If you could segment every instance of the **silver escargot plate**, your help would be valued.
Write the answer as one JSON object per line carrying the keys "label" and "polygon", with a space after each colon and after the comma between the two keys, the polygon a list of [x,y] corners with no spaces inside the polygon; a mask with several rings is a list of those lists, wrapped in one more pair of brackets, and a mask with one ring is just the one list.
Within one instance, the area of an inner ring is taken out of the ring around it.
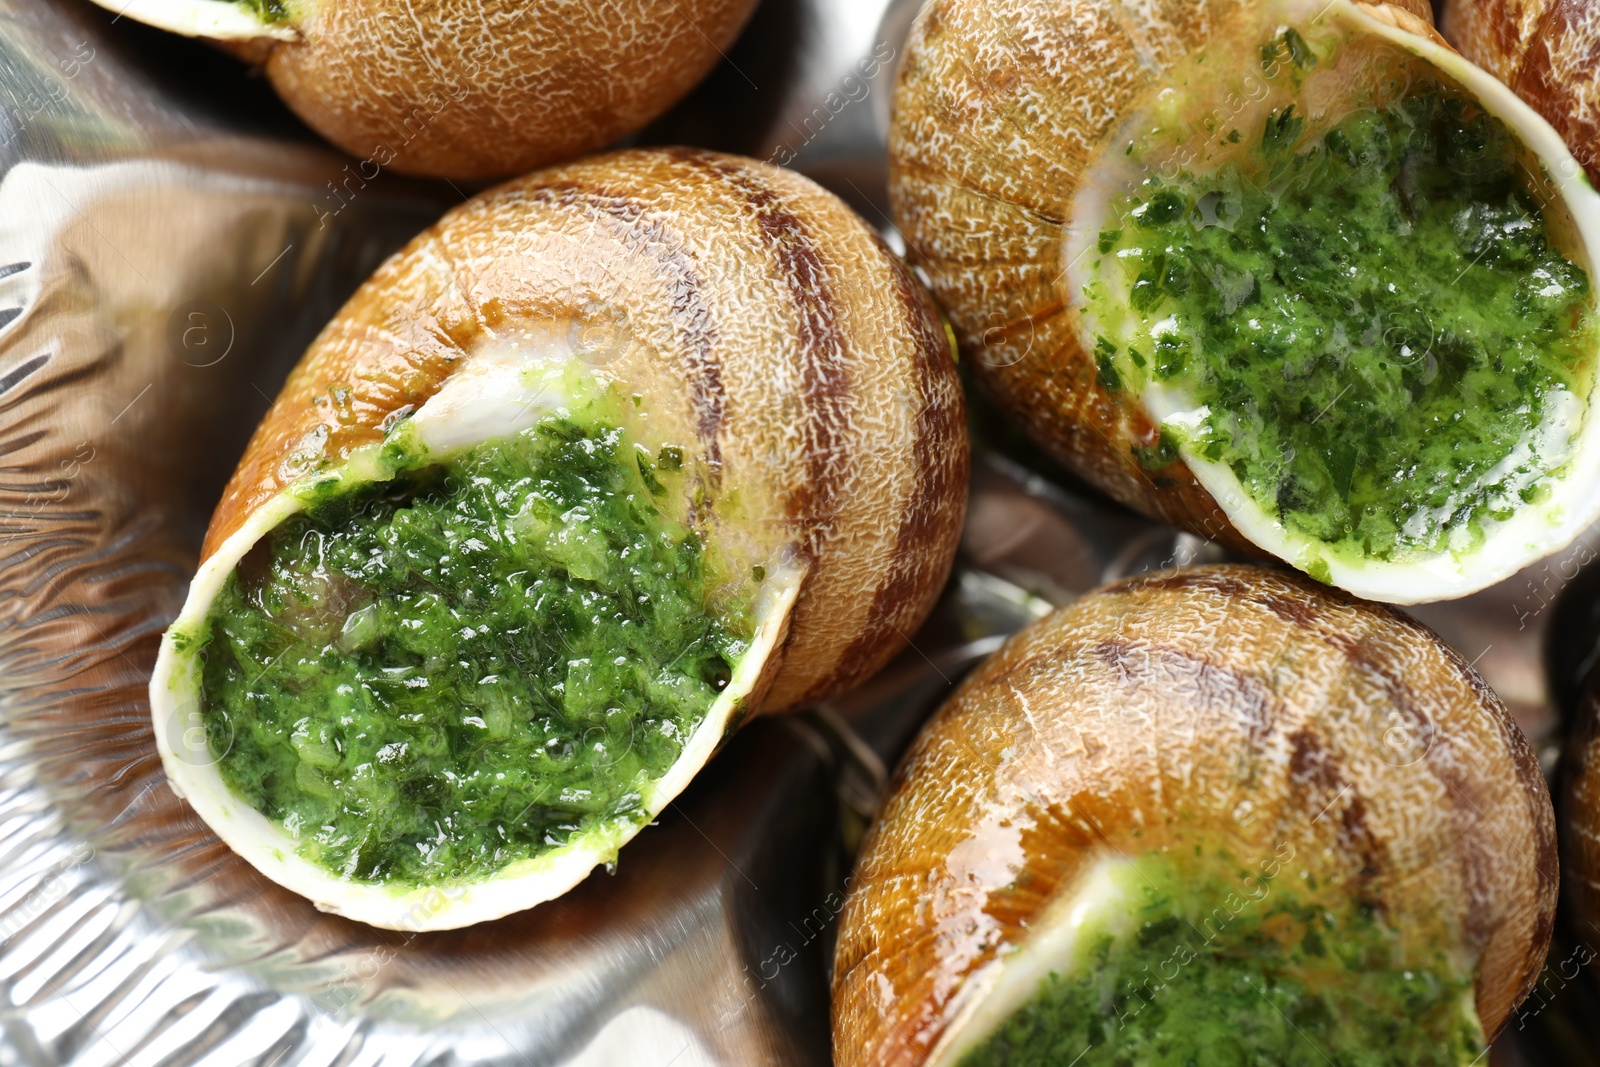
{"label": "silver escargot plate", "polygon": [[[360,279],[465,191],[356,174],[299,129],[264,86],[228,61],[77,0],[0,0],[0,785],[0,1065],[443,1065],[819,1066],[829,1063],[826,971],[848,858],[901,747],[961,673],[1022,624],[1109,578],[1175,563],[1220,558],[1216,547],[1099,502],[991,447],[980,447],[961,562],[936,616],[885,674],[849,697],[795,718],[756,722],[619,862],[561,900],[504,920],[452,933],[404,935],[328,917],[254,873],[164,786],[145,691],[159,636],[178,608],[211,507],[250,431],[303,347]],[[700,143],[795,166],[834,189],[895,241],[885,208],[883,149],[893,68],[916,0],[766,0],[744,38],[706,85],[640,139]],[[1598,530],[1562,555],[1468,600],[1415,610],[1483,672],[1553,766],[1560,715],[1590,657]],[[1571,963],[1584,943],[1559,934],[1544,981],[1495,1051],[1495,1064],[1596,1062],[1592,998]]]}

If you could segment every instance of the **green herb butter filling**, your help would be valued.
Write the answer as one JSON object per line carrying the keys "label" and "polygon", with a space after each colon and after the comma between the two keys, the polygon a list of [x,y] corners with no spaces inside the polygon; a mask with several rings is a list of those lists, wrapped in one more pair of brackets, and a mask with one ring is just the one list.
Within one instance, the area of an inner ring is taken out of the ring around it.
{"label": "green herb butter filling", "polygon": [[1162,853],[1112,865],[1108,880],[1116,892],[1085,911],[1067,964],[1044,978],[1034,995],[959,1060],[960,1067],[1191,1067],[1464,1067],[1479,1061],[1485,1046],[1473,1001],[1473,977],[1461,974],[1445,952],[1405,945],[1375,906],[1325,903],[1300,880],[1241,871],[1232,879],[1186,872]]}
{"label": "green herb butter filling", "polygon": [[1213,174],[1155,173],[1115,205],[1098,243],[1097,283],[1086,285],[1102,385],[1142,393],[1153,384],[1187,398],[1189,415],[1167,419],[1160,446],[1139,450],[1147,468],[1187,455],[1227,465],[1255,504],[1290,530],[1347,557],[1393,561],[1471,548],[1482,541],[1485,522],[1507,520],[1520,505],[1539,501],[1572,453],[1592,375],[1597,333],[1588,276],[1549,242],[1540,204],[1527,192],[1514,139],[1502,123],[1447,85],[1422,85],[1384,108],[1354,113],[1315,136],[1292,106],[1278,110]]}
{"label": "green herb butter filling", "polygon": [[647,788],[666,774],[732,674],[750,638],[745,611],[712,612],[702,545],[664,512],[683,474],[676,449],[650,456],[613,425],[584,423],[562,413],[512,437],[481,444],[444,463],[404,470],[392,480],[321,498],[274,530],[241,563],[214,601],[203,637],[203,719],[211,752],[229,789],[298,839],[300,854],[340,875],[360,881],[428,885],[483,877],[608,824],[645,821]]}
{"label": "green herb butter filling", "polygon": [[264,24],[270,25],[286,21],[290,18],[287,0],[225,0],[236,5],[257,18]]}

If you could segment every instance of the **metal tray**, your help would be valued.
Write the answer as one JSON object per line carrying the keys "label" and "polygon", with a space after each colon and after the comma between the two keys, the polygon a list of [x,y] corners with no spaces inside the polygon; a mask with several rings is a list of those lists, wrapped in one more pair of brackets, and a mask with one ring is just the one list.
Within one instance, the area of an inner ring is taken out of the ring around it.
{"label": "metal tray", "polygon": [[[133,25],[81,0],[0,0],[0,805],[0,1065],[62,1065],[763,1065],[807,1067],[829,1063],[826,973],[848,860],[899,752],[956,679],[1018,626],[1111,577],[1220,556],[1217,548],[1104,503],[1011,442],[980,443],[961,563],[935,616],[891,668],[857,693],[801,716],[750,725],[655,826],[567,898],[502,921],[444,935],[393,934],[322,915],[238,861],[165,786],[152,742],[145,688],[160,632],[179,606],[210,509],[245,440],[295,358],[340,302],[383,257],[470,189],[361,178],[304,134],[264,87],[221,56]],[[700,90],[640,139],[704,144],[796,166],[832,188],[896,240],[885,212],[883,148],[892,71],[915,0],[766,0],[740,44]],[[1478,665],[1553,764],[1560,714],[1593,643],[1586,574],[1599,536],[1483,595],[1417,612]],[[1539,995],[1494,1055],[1499,1063],[1589,1063],[1588,988],[1568,975],[1571,945],[1562,943]]]}

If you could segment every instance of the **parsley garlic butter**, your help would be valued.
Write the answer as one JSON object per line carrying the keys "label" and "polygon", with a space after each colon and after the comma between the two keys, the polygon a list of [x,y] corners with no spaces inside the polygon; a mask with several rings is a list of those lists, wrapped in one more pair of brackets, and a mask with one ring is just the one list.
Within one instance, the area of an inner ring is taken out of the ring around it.
{"label": "parsley garlic butter", "polygon": [[[1244,0],[1213,4],[934,0],[917,24],[902,72],[891,151],[896,216],[949,314],[981,384],[1052,454],[1122,501],[1209,537],[1271,553],[1321,580],[1374,599],[1406,603],[1461,597],[1566,546],[1600,514],[1600,419],[1592,412],[1600,355],[1593,249],[1600,248],[1600,199],[1555,131],[1504,85],[1460,57],[1433,32],[1425,4]],[[993,85],[1008,87],[984,107],[968,106]]]}
{"label": "parsley garlic butter", "polygon": [[915,631],[947,576],[962,520],[968,465],[962,399],[946,335],[913,278],[849,209],[801,176],[747,160],[694,150],[629,151],[533,175],[467,201],[383,266],[314,342],[256,433],[215,514],[186,606],[164,639],[150,694],[168,780],[227,843],[269,877],[333,912],[389,929],[451,929],[536,905],[573,887],[663,810],[746,715],[814,702],[870,675]]}

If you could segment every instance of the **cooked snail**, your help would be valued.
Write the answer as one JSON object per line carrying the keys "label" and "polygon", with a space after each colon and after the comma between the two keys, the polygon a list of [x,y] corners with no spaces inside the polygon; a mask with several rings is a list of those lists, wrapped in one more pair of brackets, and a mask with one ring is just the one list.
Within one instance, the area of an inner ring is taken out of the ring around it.
{"label": "cooked snail", "polygon": [[1500,702],[1461,658],[1412,620],[1297,577],[1231,565],[1163,573],[1114,584],[1023,630],[961,685],[906,755],[860,856],[842,918],[834,975],[834,1047],[842,1067],[869,1065],[1338,1064],[1472,1065],[1538,976],[1552,930],[1557,878],[1553,811],[1535,757]]}
{"label": "cooked snail", "polygon": [[755,0],[618,0],[604,4],[451,0],[418,6],[406,0],[95,0],[120,14],[187,36],[211,39],[261,66],[285,103],[318,132],[361,161],[338,194],[345,199],[383,169],[425,176],[471,179],[513,175],[601,148],[640,129],[686,94],[718,61],[755,7]]}
{"label": "cooked snail", "polygon": [[1370,4],[1348,0],[1153,0],[932,0],[917,21],[900,72],[891,142],[891,198],[913,259],[923,267],[983,385],[1053,455],[1118,499],[1198,533],[1274,554],[1321,580],[1374,599],[1405,603],[1451,598],[1485,587],[1567,544],[1600,514],[1600,421],[1591,415],[1600,333],[1591,274],[1600,237],[1600,202],[1556,132],[1503,84],[1454,53],[1433,31],[1424,3]]}
{"label": "cooked snail", "polygon": [[567,891],[665,808],[744,715],[811,702],[860,680],[888,659],[929,609],[950,567],[965,504],[967,456],[962,400],[948,341],[931,303],[878,238],[838,200],[801,176],[749,160],[692,150],[629,151],[539,173],[469,200],[384,265],[314,342],[262,423],[217,507],[186,604],[164,639],[151,687],[157,740],[171,783],[230,846],[269,877],[329,910],[385,928],[448,929],[526,908]]}
{"label": "cooked snail", "polygon": [[1444,6],[1443,33],[1469,60],[1495,74],[1556,128],[1587,171],[1591,182],[1600,182],[1600,9],[1585,0],[1452,0]]}

